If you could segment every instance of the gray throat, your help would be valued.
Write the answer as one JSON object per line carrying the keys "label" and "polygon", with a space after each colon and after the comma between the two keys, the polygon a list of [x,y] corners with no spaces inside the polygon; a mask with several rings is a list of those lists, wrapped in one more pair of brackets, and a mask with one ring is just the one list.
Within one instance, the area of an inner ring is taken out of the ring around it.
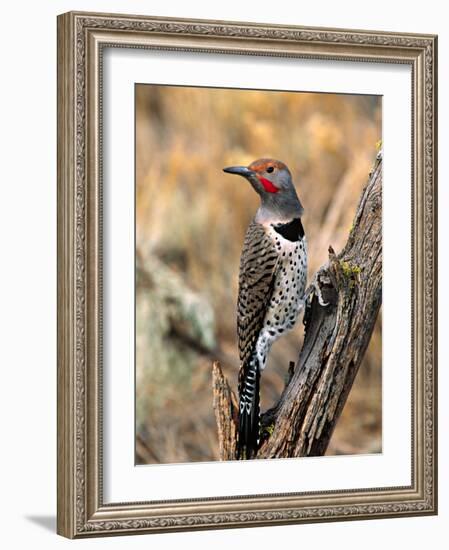
{"label": "gray throat", "polygon": [[273,220],[278,221],[289,221],[295,218],[301,217],[304,211],[295,189],[281,192],[274,194],[270,194],[266,193],[261,196],[261,205],[258,210],[255,218],[256,222],[261,223],[268,222]]}

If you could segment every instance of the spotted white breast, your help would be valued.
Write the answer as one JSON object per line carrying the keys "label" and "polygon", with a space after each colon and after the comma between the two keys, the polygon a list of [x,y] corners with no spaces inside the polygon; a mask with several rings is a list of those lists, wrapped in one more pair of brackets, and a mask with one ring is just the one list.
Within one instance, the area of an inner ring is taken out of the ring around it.
{"label": "spotted white breast", "polygon": [[272,225],[266,226],[266,232],[275,245],[278,256],[278,263],[271,298],[267,306],[262,328],[257,339],[256,348],[261,370],[265,367],[268,353],[272,344],[278,338],[293,328],[304,305],[303,300],[307,276],[307,242],[304,234],[298,241],[292,241],[282,236]]}

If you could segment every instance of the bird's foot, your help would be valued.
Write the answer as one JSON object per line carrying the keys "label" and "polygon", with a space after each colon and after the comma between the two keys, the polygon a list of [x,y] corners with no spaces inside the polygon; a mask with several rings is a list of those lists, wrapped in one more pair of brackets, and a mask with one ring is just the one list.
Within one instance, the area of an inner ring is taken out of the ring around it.
{"label": "bird's foot", "polygon": [[[323,298],[320,283],[318,279],[318,275],[316,274],[313,280],[310,285],[306,291],[304,298],[306,305],[314,292],[315,292],[319,303],[322,307],[327,307],[331,302],[326,302]],[[327,284],[331,281],[322,281]]]}
{"label": "bird's foot", "polygon": [[327,307],[330,303],[331,302],[325,302],[322,296],[321,290],[319,284],[316,284],[315,288],[319,304],[323,307]]}

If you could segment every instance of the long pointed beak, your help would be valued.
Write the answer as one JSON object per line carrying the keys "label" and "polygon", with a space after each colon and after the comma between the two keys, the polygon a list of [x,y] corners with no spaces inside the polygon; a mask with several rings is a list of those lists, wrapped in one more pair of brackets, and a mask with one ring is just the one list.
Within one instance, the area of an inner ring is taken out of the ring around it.
{"label": "long pointed beak", "polygon": [[244,166],[233,166],[224,168],[223,167],[223,171],[227,173],[239,175],[245,177],[247,177],[253,174],[254,174],[254,172],[248,168]]}

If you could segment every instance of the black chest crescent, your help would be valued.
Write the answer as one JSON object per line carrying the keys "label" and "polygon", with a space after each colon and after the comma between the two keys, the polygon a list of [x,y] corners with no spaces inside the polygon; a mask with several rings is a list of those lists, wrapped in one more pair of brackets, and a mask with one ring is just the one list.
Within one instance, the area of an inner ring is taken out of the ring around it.
{"label": "black chest crescent", "polygon": [[273,229],[283,237],[288,240],[292,242],[296,242],[300,240],[304,237],[304,230],[302,225],[301,218],[294,218],[293,220],[287,223],[283,224],[272,224]]}

